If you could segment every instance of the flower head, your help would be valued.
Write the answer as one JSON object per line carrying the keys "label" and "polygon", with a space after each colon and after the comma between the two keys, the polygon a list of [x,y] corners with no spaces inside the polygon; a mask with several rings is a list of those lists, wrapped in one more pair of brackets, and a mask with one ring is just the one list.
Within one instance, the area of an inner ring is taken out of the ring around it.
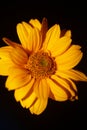
{"label": "flower head", "polygon": [[7,38],[3,38],[4,42],[9,45],[8,46],[2,47],[0,49],[0,75],[7,76],[8,76],[5,85],[8,90],[14,90],[14,96],[17,102],[18,101],[25,108],[29,108],[30,112],[38,115],[42,113],[45,109],[47,105],[48,101],[49,97],[50,98],[57,101],[64,101],[69,100],[74,101],[72,100],[78,99],[78,93],[77,88],[74,82],[75,81],[87,81],[87,78],[85,74],[73,68],[79,63],[82,58],[83,54],[81,50],[81,46],[72,44],[71,34],[71,30],[67,30],[64,34],[62,30],[61,32],[60,25],[56,24],[49,29],[48,30],[47,19],[45,18],[44,17],[41,24],[40,21],[36,19],[31,19],[28,23],[24,22],[20,23],[17,24],[17,33],[21,44],[16,43],[12,41]]}

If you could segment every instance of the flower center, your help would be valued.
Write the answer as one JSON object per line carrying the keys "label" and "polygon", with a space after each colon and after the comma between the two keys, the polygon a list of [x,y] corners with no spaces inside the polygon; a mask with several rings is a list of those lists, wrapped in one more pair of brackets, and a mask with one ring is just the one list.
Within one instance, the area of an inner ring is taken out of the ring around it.
{"label": "flower center", "polygon": [[51,57],[47,54],[49,53],[42,52],[39,52],[31,54],[27,63],[26,68],[30,71],[32,76],[36,78],[41,78],[48,77],[55,73],[56,67],[56,63],[54,62],[54,58]]}

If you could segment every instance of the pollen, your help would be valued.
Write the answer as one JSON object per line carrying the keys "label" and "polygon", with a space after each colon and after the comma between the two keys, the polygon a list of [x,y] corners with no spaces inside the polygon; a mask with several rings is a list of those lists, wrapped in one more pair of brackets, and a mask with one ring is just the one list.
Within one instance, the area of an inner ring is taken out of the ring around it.
{"label": "pollen", "polygon": [[32,77],[39,78],[43,78],[48,77],[55,73],[56,69],[56,64],[54,60],[54,58],[52,58],[52,57],[47,54],[49,53],[43,52],[36,52],[38,53],[34,53],[29,56],[29,59],[27,63],[26,67],[30,72],[32,76]]}

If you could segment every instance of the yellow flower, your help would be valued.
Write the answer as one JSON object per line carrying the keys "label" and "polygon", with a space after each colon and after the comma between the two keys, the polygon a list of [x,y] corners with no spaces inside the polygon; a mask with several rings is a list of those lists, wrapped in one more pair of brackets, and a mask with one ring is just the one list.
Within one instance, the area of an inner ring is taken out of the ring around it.
{"label": "yellow flower", "polygon": [[57,101],[64,101],[69,100],[74,101],[72,100],[78,99],[78,93],[77,88],[74,82],[75,81],[87,81],[87,78],[85,74],[77,70],[73,69],[80,61],[82,58],[83,54],[80,49],[81,49],[81,46],[77,45],[71,44],[72,41],[71,36],[71,32],[72,31],[68,30],[65,32],[61,31],[60,27],[57,23],[49,29],[48,30],[47,19],[45,18],[44,17],[41,24],[40,21],[36,19],[31,19],[28,23],[24,22],[20,23],[17,24],[17,33],[20,40],[21,44],[16,43],[12,41],[7,38],[3,38],[4,42],[8,44],[8,46],[2,47],[0,49],[0,75],[7,76],[6,84],[5,85],[8,90],[14,90],[14,96],[17,102],[18,101],[24,108],[28,108],[32,114],[36,114],[38,115],[42,113],[45,109],[47,105],[48,101],[49,97],[50,98]]}

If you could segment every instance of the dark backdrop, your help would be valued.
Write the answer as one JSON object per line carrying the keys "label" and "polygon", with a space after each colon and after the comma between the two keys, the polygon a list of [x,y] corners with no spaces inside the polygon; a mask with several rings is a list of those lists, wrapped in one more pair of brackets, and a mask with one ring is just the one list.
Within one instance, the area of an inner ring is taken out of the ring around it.
{"label": "dark backdrop", "polygon": [[[44,16],[48,19],[49,28],[50,27],[56,23],[60,24],[62,30],[63,29],[71,29],[72,33],[72,38],[74,42],[82,46],[82,50],[84,54],[83,58],[77,67],[80,70],[86,74],[87,74],[87,19],[85,3],[83,5],[83,2],[79,3],[74,2],[54,1],[56,0],[50,1],[45,0],[39,1],[29,1],[31,0],[25,1],[2,1],[0,5],[0,46],[4,46],[6,44],[2,41],[2,37],[7,37],[16,42],[16,41],[19,42],[16,31],[16,24],[22,21],[28,22],[31,18],[36,18],[40,20],[40,22]],[[39,116],[33,115],[26,109],[23,109],[20,104],[15,101],[12,90],[9,93],[5,87],[5,83],[6,77],[1,76],[0,79],[0,130],[8,130],[6,129],[13,130],[31,130],[35,128],[39,130],[46,129],[50,130],[52,128],[53,130],[60,129],[58,130],[67,129],[71,130],[74,129],[79,129],[79,128],[83,129],[87,128],[87,83],[83,82],[81,82],[77,83],[78,92],[79,100],[77,101],[72,102],[68,101],[64,102],[58,102],[49,100],[48,105],[45,111],[40,115]]]}

